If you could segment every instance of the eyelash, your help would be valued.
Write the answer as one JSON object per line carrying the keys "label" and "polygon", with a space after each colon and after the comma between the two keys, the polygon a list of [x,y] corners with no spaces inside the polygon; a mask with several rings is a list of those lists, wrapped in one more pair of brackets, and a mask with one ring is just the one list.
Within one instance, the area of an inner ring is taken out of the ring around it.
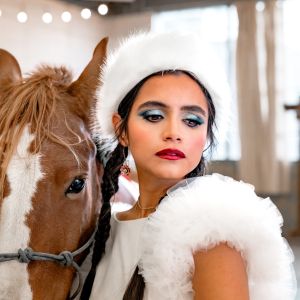
{"label": "eyelash", "polygon": [[184,118],[184,123],[185,123],[190,127],[192,128],[197,127],[203,124],[205,122],[200,118],[195,119],[193,118],[186,118],[185,120]]}
{"label": "eyelash", "polygon": [[162,119],[163,119],[164,115],[159,111],[157,110],[147,110],[149,111],[145,111],[141,113],[140,112],[140,116],[144,117],[142,118],[148,121],[153,123],[157,122]]}
{"label": "eyelash", "polygon": [[[154,123],[158,122],[164,118],[164,114],[157,110],[147,110],[149,111],[145,111],[139,114],[141,116],[146,120],[152,123]],[[187,117],[183,119],[183,122],[188,126],[192,128],[194,128],[204,124],[204,120],[200,117],[195,115],[192,115],[192,117]]]}

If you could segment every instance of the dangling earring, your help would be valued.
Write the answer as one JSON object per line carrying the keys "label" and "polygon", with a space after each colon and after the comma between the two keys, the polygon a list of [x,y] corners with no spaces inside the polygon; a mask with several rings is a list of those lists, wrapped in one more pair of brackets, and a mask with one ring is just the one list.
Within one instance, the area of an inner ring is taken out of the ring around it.
{"label": "dangling earring", "polygon": [[121,175],[125,176],[129,176],[130,172],[130,168],[127,160],[125,160],[120,169]]}

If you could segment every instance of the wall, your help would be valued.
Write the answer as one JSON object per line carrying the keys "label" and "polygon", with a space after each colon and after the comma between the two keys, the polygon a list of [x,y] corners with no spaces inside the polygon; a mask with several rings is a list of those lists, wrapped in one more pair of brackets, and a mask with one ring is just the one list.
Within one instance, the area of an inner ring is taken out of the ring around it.
{"label": "wall", "polygon": [[[1,0],[0,7],[2,14],[0,17],[0,47],[9,51],[16,57],[20,64],[23,72],[30,72],[38,63],[49,63],[57,65],[63,64],[71,68],[76,76],[79,75],[91,56],[93,49],[103,36],[110,36],[109,48],[113,48],[121,37],[136,31],[150,29],[151,23],[151,13],[145,13],[114,17],[101,17],[97,13],[93,12],[91,19],[87,20],[82,19],[80,15],[81,8],[58,1],[50,0],[34,0],[26,1],[26,6],[20,4],[21,2],[6,0]],[[17,14],[21,10],[25,10],[29,17],[27,23],[19,23],[16,18]],[[54,18],[52,24],[46,24],[41,20],[42,14],[46,11],[51,12]],[[70,23],[65,23],[60,19],[61,13],[66,10],[70,11],[72,15],[72,19]]]}
{"label": "wall", "polygon": [[107,27],[109,36],[111,40],[110,43],[110,48],[114,48],[123,37],[135,32],[141,31],[145,31],[150,30],[151,26],[151,18],[152,14],[148,12],[149,13],[143,13],[126,15],[122,16],[113,17],[109,17],[106,19],[107,23]]}
{"label": "wall", "polygon": [[[136,31],[150,29],[151,23],[151,13],[145,13],[114,17],[101,17],[95,11],[89,20],[82,19],[80,15],[81,8],[77,6],[53,0],[32,0],[24,2],[5,0],[1,0],[0,7],[2,13],[0,17],[0,47],[10,51],[18,60],[24,73],[31,71],[38,63],[48,63],[58,65],[63,64],[71,68],[76,76],[79,75],[91,56],[93,49],[103,36],[110,36],[109,48],[113,48],[121,37]],[[19,23],[16,18],[17,13],[22,10],[26,11],[29,17],[27,23]],[[46,11],[52,12],[53,18],[52,24],[46,24],[41,20],[42,14]],[[70,23],[65,23],[60,19],[61,13],[66,10],[70,11],[72,15],[72,19]]]}
{"label": "wall", "polygon": [[[16,57],[20,64],[23,72],[27,72],[33,69],[39,63],[49,63],[58,65],[63,64],[70,67],[73,71],[75,75],[79,75],[91,56],[94,48],[100,39],[107,34],[106,21],[98,15],[94,13],[88,21],[81,18],[80,13],[81,9],[77,6],[66,4],[62,2],[50,0],[34,0],[26,1],[26,6],[20,4],[21,2],[6,0],[1,0],[0,7],[2,14],[0,17],[0,47],[9,51]],[[18,23],[16,16],[20,10],[25,10],[29,17],[27,23]],[[52,12],[53,18],[53,22],[50,24],[43,23],[41,17],[44,11]],[[61,13],[66,10],[70,11],[72,15],[72,19],[70,23],[65,23],[60,19]]]}

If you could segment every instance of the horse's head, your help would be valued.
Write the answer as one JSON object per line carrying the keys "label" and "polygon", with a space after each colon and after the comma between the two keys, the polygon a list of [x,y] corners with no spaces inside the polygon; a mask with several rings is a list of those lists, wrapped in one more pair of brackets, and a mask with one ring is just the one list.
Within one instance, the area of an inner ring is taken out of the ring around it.
{"label": "horse's head", "polygon": [[[97,45],[92,59],[78,79],[72,83],[70,73],[64,68],[53,68],[43,66],[29,76],[23,79],[16,59],[6,51],[0,49],[0,198],[0,261],[4,259],[1,253],[17,253],[19,249],[31,248],[33,251],[58,254],[64,251],[74,251],[84,244],[92,235],[99,209],[101,195],[99,186],[103,168],[96,159],[96,148],[91,136],[91,111],[95,103],[95,95],[101,65],[106,53],[107,38]],[[33,261],[27,264],[16,261],[0,262],[0,265],[0,299],[66,299],[74,276],[74,269],[54,262]],[[29,256],[23,253],[20,258],[21,261],[27,260]]]}

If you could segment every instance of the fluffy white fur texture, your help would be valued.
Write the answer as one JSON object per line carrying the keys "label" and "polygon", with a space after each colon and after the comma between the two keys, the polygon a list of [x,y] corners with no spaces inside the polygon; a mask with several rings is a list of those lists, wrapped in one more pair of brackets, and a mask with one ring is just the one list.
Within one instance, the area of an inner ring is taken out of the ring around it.
{"label": "fluffy white fur texture", "polygon": [[190,181],[182,187],[176,188],[169,192],[156,211],[150,218],[143,232],[141,243],[144,247],[140,268],[146,282],[146,299],[175,300],[182,300],[193,299],[193,293],[191,279],[194,269],[194,265],[192,253],[199,250],[207,250],[222,242],[226,242],[240,252],[246,261],[251,300],[290,300],[295,299],[296,289],[296,283],[294,271],[292,267],[293,255],[287,243],[281,236],[282,217],[276,207],[270,200],[257,197],[252,186],[217,174],[198,178]]}
{"label": "fluffy white fur texture", "polygon": [[116,112],[120,102],[131,89],[141,80],[151,74],[159,71],[170,70],[185,70],[193,73],[206,88],[209,92],[211,96],[216,109],[216,127],[214,132],[218,139],[225,136],[226,131],[230,118],[230,108],[231,96],[229,86],[225,75],[217,58],[207,44],[203,43],[197,35],[192,33],[183,33],[174,32],[170,33],[141,33],[129,36],[113,53],[108,56],[106,63],[102,68],[101,79],[101,84],[98,89],[98,97],[97,106],[95,114],[97,122],[96,127],[98,136],[100,131],[101,138],[112,140],[110,139],[115,136],[111,118],[114,112]]}

